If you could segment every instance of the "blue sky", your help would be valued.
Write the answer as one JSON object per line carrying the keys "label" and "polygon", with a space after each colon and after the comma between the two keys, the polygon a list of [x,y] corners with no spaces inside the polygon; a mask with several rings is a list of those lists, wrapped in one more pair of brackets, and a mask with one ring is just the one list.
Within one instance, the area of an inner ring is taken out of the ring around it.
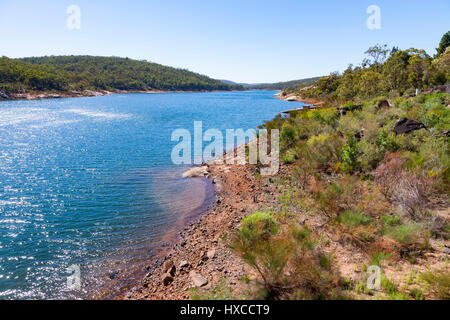
{"label": "blue sky", "polygon": [[[349,63],[357,64],[364,58],[364,51],[370,46],[381,43],[406,49],[410,47],[422,48],[433,55],[442,35],[450,29],[450,0],[417,1],[413,0],[310,0],[145,0],[68,0],[0,0],[0,55],[11,57],[81,54],[128,57],[148,60],[167,65],[184,68],[216,78],[244,82],[268,82],[283,81],[328,74],[333,71],[343,71]],[[81,10],[81,30],[68,30],[66,23],[68,16],[66,10],[69,5],[78,5]],[[366,25],[369,14],[365,13],[369,5],[378,5],[381,10],[381,30],[369,30]]]}

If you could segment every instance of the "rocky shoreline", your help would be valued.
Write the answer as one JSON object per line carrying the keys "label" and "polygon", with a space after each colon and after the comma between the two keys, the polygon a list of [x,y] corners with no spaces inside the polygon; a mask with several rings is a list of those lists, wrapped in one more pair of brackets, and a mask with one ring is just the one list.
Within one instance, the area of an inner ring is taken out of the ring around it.
{"label": "rocky shoreline", "polygon": [[[277,212],[283,209],[279,196],[289,188],[282,182],[292,175],[293,165],[281,165],[279,173],[273,177],[263,177],[258,174],[257,168],[250,165],[236,165],[220,164],[212,162],[204,166],[194,168],[185,174],[185,178],[196,179],[205,177],[212,180],[216,194],[216,205],[195,222],[185,227],[178,240],[165,256],[149,266],[147,274],[138,285],[118,298],[126,300],[188,300],[197,297],[201,299],[219,298],[248,299],[252,297],[249,290],[255,290],[252,286],[260,277],[229,248],[230,237],[238,229],[243,218],[258,211],[271,210]],[[370,253],[362,247],[353,245],[351,241],[337,229],[329,228],[327,216],[321,215],[310,215],[293,207],[289,209],[299,215],[299,223],[308,227],[323,240],[320,247],[328,254],[332,254],[337,270],[343,279],[358,282],[366,276],[361,266],[370,262]],[[408,272],[425,272],[431,266],[438,268],[444,268],[448,249],[439,247],[438,241],[432,240],[430,244],[434,248],[413,262],[393,256],[392,262],[383,265],[383,272],[398,283],[402,283]],[[390,248],[396,245],[392,241],[384,240],[380,242],[381,248]],[[223,296],[223,292],[217,292],[218,288],[224,288],[230,296]],[[365,295],[364,299],[373,298]]]}
{"label": "rocky shoreline", "polygon": [[146,276],[137,287],[126,293],[122,298],[134,300],[146,299],[157,300],[183,300],[191,298],[192,292],[196,288],[208,289],[216,286],[225,280],[235,294],[243,290],[242,279],[253,272],[236,256],[228,248],[226,239],[238,227],[241,220],[246,216],[261,208],[277,205],[276,186],[270,183],[261,183],[261,179],[256,178],[255,169],[247,165],[232,165],[209,163],[208,165],[192,170],[185,177],[192,178],[203,176],[210,178],[215,186],[216,198],[216,205],[196,222],[184,228],[177,243],[165,258],[155,262]]}
{"label": "rocky shoreline", "polygon": [[31,100],[54,99],[68,98],[85,97],[93,97],[117,94],[140,93],[152,94],[153,93],[184,93],[207,92],[215,92],[213,91],[182,91],[176,90],[172,91],[158,90],[116,90],[112,91],[102,90],[97,91],[87,90],[82,91],[53,92],[29,91],[24,91],[16,93],[12,93],[8,92],[0,91],[0,101],[23,100]]}

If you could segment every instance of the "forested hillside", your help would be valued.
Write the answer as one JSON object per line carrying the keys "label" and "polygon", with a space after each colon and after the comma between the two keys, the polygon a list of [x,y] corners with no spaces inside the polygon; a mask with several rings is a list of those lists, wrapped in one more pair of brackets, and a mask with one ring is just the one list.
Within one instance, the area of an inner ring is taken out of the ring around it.
{"label": "forested hillside", "polygon": [[309,85],[321,78],[319,77],[315,77],[313,78],[309,78],[297,80],[287,81],[286,82],[270,83],[255,84],[243,85],[246,87],[252,89],[273,90],[283,90],[292,87],[301,87]]}
{"label": "forested hillside", "polygon": [[313,78],[309,78],[275,83],[259,83],[255,84],[243,83],[237,83],[232,81],[226,80],[220,80],[226,84],[237,85],[241,85],[247,89],[264,90],[284,90],[291,87],[301,87],[309,85],[321,78],[319,77],[315,77]]}
{"label": "forested hillside", "polygon": [[364,99],[382,95],[410,95],[415,94],[416,89],[423,89],[446,84],[450,82],[450,30],[443,37],[436,54],[432,57],[423,50],[411,48],[404,50],[400,50],[396,47],[389,49],[385,46],[377,45],[368,49],[366,53],[368,57],[358,66],[351,65],[341,74],[336,72],[321,78],[315,82],[313,87],[303,91],[301,87],[288,89],[285,94],[298,92],[303,98],[318,98],[334,104],[349,102],[354,102]]}
{"label": "forested hillside", "polygon": [[7,92],[16,92],[24,90],[49,91],[88,90],[165,90],[198,91],[243,89],[238,85],[229,85],[202,75],[185,70],[173,68],[149,62],[133,60],[128,58],[81,56],[51,56],[47,57],[37,57],[18,59],[0,58],[0,91]]}
{"label": "forested hillside", "polygon": [[[237,231],[229,239],[229,247],[259,276],[247,279],[248,286],[244,290],[253,299],[382,299],[401,300],[450,299],[450,271],[448,267],[450,242],[450,96],[448,92],[450,77],[450,38],[447,32],[433,58],[422,50],[387,50],[386,46],[375,46],[366,51],[370,58],[357,67],[350,66],[343,74],[335,73],[320,79],[312,86],[287,92],[301,99],[314,98],[323,102],[322,106],[291,111],[287,116],[280,115],[264,124],[263,129],[280,131],[280,173],[268,180],[260,174],[263,163],[251,168],[262,186],[274,185],[270,191],[263,194],[276,194],[278,198],[242,220]],[[377,288],[371,284],[373,270],[379,270]],[[199,296],[208,298],[219,291],[215,288]]]}

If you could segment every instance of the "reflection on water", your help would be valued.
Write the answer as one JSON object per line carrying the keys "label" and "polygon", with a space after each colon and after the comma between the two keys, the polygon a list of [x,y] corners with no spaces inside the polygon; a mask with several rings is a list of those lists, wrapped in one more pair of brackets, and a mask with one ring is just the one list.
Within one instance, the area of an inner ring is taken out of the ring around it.
{"label": "reflection on water", "polygon": [[[272,98],[273,92],[233,92],[229,93],[143,94],[116,95],[88,98],[0,102],[0,299],[53,299],[99,297],[113,297],[139,281],[152,261],[171,244],[182,227],[203,212],[214,200],[211,183],[204,179],[181,179],[182,168],[171,165],[170,152],[177,143],[170,140],[172,131],[179,128],[193,129],[193,122],[202,120],[205,129],[252,128],[272,118],[281,110],[287,109],[287,103]],[[67,268],[73,264],[81,267],[82,292],[73,292],[66,290]]]}

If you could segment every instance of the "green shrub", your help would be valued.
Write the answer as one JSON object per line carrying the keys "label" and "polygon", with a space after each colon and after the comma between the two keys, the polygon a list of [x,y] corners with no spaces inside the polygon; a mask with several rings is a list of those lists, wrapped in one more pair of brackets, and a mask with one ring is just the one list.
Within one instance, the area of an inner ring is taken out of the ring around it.
{"label": "green shrub", "polygon": [[431,285],[431,290],[441,299],[446,300],[450,300],[450,271],[447,269],[443,269],[441,270],[429,271],[422,274],[421,278],[429,284]]}
{"label": "green shrub", "polygon": [[413,245],[418,244],[426,244],[428,237],[428,233],[421,224],[413,222],[406,222],[406,223],[388,228],[386,234],[391,238],[405,246]]}
{"label": "green shrub", "polygon": [[411,288],[409,295],[415,300],[425,300],[425,298],[424,294],[422,290],[418,288],[413,288],[412,290]]}
{"label": "green shrub", "polygon": [[294,145],[297,140],[296,133],[294,127],[288,124],[284,124],[281,129],[280,136],[280,140],[281,150],[286,150],[290,148]]}
{"label": "green shrub", "polygon": [[355,227],[361,225],[367,225],[371,223],[371,218],[362,213],[349,210],[347,210],[341,215],[337,218],[338,222],[339,222],[351,227]]}
{"label": "green shrub", "polygon": [[400,223],[401,225],[401,217],[394,215],[392,216],[384,216],[381,218],[383,223],[384,228],[386,228],[399,225]]}
{"label": "green shrub", "polygon": [[291,151],[287,151],[289,152],[286,152],[281,155],[281,159],[284,164],[291,164],[295,162],[296,156],[295,152]]}
{"label": "green shrub", "polygon": [[349,137],[351,138],[348,138],[347,142],[342,148],[342,170],[347,173],[353,173],[360,169],[360,166],[359,157],[361,153],[357,145],[357,140],[353,137]]}
{"label": "green shrub", "polygon": [[382,156],[387,152],[396,152],[399,148],[398,144],[396,142],[396,137],[394,133],[389,131],[384,128],[379,131],[379,135],[377,140],[376,142],[377,152]]}
{"label": "green shrub", "polygon": [[373,254],[372,253],[371,261],[371,265],[374,265],[381,266],[381,263],[382,261],[390,258],[392,254],[383,252],[377,252]]}
{"label": "green shrub", "polygon": [[255,242],[261,239],[266,238],[277,233],[279,228],[279,226],[273,216],[273,213],[269,212],[257,212],[243,219],[240,231],[242,238],[243,239],[250,242]]}

